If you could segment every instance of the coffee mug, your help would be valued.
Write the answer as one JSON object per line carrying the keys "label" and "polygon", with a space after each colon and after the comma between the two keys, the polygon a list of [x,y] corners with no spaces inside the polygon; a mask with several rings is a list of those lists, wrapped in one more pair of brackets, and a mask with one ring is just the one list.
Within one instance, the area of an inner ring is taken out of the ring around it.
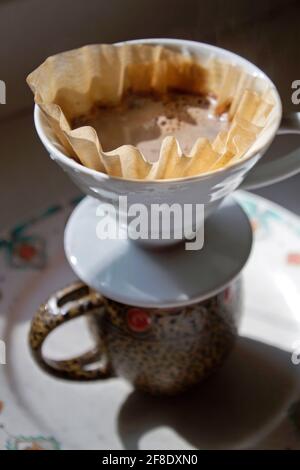
{"label": "coffee mug", "polygon": [[[39,308],[32,321],[29,337],[30,349],[35,360],[45,371],[58,378],[82,381],[105,379],[116,376],[125,378],[137,389],[154,394],[176,394],[203,380],[220,367],[233,347],[237,334],[242,307],[242,296],[241,279],[240,276],[219,293],[196,304],[174,309],[142,308],[125,305],[104,297],[81,282],[76,283],[58,292]],[[50,332],[67,321],[88,313],[87,318],[95,340],[94,350],[72,359],[59,361],[45,357],[42,351],[43,344]]]}
{"label": "coffee mug", "polygon": [[[35,124],[38,135],[49,153],[51,158],[57,162],[84,193],[93,197],[102,202],[113,206],[122,220],[119,204],[119,196],[127,196],[127,207],[137,203],[145,205],[149,214],[152,204],[178,204],[182,207],[186,204],[203,204],[205,217],[217,209],[225,197],[239,187],[252,188],[265,185],[288,177],[300,170],[300,157],[293,155],[287,155],[279,159],[258,165],[251,171],[252,167],[259,161],[269,146],[277,133],[300,133],[300,122],[298,114],[282,118],[282,108],[280,98],[275,86],[267,76],[257,67],[245,59],[233,53],[217,47],[197,42],[177,39],[147,39],[143,40],[128,41],[133,43],[159,44],[183,52],[187,51],[201,59],[205,60],[213,55],[218,59],[239,65],[252,75],[258,77],[274,90],[276,115],[268,138],[259,148],[252,151],[247,158],[238,161],[230,166],[202,175],[185,178],[169,179],[150,181],[125,179],[111,176],[88,168],[78,163],[66,155],[63,148],[55,136],[38,106],[35,106]],[[143,245],[156,246],[162,246],[178,242],[178,237],[166,236],[163,226],[156,240],[150,236],[143,240]],[[182,221],[182,239],[195,231],[190,226],[190,220]],[[130,229],[125,220],[123,230]]]}

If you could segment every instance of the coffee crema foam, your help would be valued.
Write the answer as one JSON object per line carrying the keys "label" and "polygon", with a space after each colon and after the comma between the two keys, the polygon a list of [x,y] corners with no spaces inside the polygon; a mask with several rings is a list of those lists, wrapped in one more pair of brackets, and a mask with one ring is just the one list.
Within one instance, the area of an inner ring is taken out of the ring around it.
{"label": "coffee crema foam", "polygon": [[189,154],[196,140],[201,137],[213,141],[220,130],[227,130],[229,125],[226,113],[220,116],[215,112],[215,99],[209,96],[175,92],[170,92],[162,96],[158,96],[149,94],[141,95],[130,93],[125,96],[119,105],[113,107],[97,106],[87,115],[74,119],[71,124],[72,129],[84,126],[92,126],[96,131],[104,152],[109,152],[125,144],[136,146],[150,163],[158,160],[162,141],[167,136],[173,136],[177,139],[184,154]]}

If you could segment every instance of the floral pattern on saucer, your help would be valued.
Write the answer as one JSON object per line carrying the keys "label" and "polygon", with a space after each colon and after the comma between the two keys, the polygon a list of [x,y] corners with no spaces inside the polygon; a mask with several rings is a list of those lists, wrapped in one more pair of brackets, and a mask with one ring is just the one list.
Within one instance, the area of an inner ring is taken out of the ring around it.
{"label": "floral pattern on saucer", "polygon": [[28,437],[24,436],[16,436],[16,437],[8,439],[6,445],[6,450],[60,450],[59,443],[53,438],[48,438],[41,436],[32,436]]}
{"label": "floral pattern on saucer", "polygon": [[55,438],[42,436],[41,435],[35,436],[14,435],[7,431],[6,425],[1,422],[1,415],[5,407],[3,401],[0,401],[0,443],[1,441],[1,437],[4,439],[2,451],[3,449],[10,450],[60,450],[60,444]]}
{"label": "floral pattern on saucer", "polygon": [[[34,281],[36,275],[42,275],[51,259],[53,252],[50,245],[62,243],[64,226],[67,218],[74,206],[81,198],[57,205],[4,233],[0,237],[0,339],[4,340],[6,332],[5,321],[10,312],[11,307],[18,299],[18,293],[29,279]],[[237,192],[236,197],[242,205],[250,218],[255,236],[254,251],[258,246],[262,249],[270,247],[270,242],[276,235],[277,239],[278,252],[275,261],[279,267],[286,270],[286,274],[299,285],[300,277],[300,220],[292,214],[278,206],[250,193]],[[70,444],[66,444],[60,437],[60,431],[59,424],[53,435],[35,422],[28,420],[20,406],[12,395],[10,385],[7,378],[6,366],[0,365],[1,394],[0,399],[0,450],[54,450],[70,448]],[[300,449],[300,389],[298,396],[293,399],[283,412],[281,418],[257,447],[280,449]],[[49,220],[51,230],[40,229],[42,223],[47,225]],[[82,448],[86,448],[90,444],[82,439]],[[266,251],[266,261],[273,255]],[[284,237],[280,238],[280,232],[284,233]]]}

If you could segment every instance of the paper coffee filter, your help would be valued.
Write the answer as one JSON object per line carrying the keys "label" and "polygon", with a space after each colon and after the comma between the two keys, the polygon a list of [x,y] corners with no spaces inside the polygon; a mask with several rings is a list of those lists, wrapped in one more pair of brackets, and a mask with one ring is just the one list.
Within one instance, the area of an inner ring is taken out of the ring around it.
{"label": "paper coffee filter", "polygon": [[[66,154],[88,167],[115,176],[133,179],[159,179],[188,177],[212,171],[247,157],[254,147],[258,148],[267,141],[277,115],[275,92],[261,77],[254,77],[238,66],[220,61],[212,57],[204,63],[194,56],[182,54],[167,47],[136,44],[124,45],[91,45],[50,57],[27,77],[27,81],[33,92],[35,100],[45,115],[56,136],[63,146]],[[185,155],[175,137],[169,136],[163,140],[158,158],[154,163],[147,161],[138,148],[132,145],[124,145],[109,152],[104,152],[96,130],[90,126],[83,126],[72,130],[71,125],[72,120],[86,115],[99,105],[110,106],[118,105],[127,91],[138,93],[154,92],[161,94],[173,89],[199,94],[212,94],[216,99],[215,113],[228,113],[229,127],[227,131],[221,131],[212,143],[199,135],[189,155]]]}

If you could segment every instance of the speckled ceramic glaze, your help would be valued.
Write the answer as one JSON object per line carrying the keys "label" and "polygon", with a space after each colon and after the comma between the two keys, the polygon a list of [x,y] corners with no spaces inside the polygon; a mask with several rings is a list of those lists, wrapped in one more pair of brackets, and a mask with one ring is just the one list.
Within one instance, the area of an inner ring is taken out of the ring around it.
{"label": "speckled ceramic glaze", "polygon": [[[79,283],[62,290],[50,298],[46,304],[42,305],[33,320],[30,333],[30,345],[34,357],[42,368],[58,377],[75,380],[84,380],[105,379],[115,375],[123,377],[139,389],[154,394],[175,394],[204,379],[221,365],[232,348],[236,336],[241,310],[241,291],[240,280],[237,280],[219,294],[194,305],[176,309],[143,309],[118,303],[103,297],[83,284]],[[89,324],[96,340],[96,346],[94,350],[80,357],[66,361],[55,361],[44,358],[41,352],[44,340],[51,331],[64,322],[86,313],[93,313],[89,318]],[[101,359],[101,366],[96,368],[90,365]]]}

